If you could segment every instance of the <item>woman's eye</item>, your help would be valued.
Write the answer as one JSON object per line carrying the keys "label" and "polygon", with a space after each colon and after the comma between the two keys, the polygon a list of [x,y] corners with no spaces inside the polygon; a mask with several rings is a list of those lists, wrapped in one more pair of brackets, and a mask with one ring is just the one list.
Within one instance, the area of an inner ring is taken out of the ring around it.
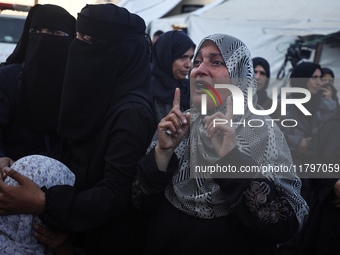
{"label": "woman's eye", "polygon": [[223,65],[225,64],[221,61],[220,61],[217,60],[212,63],[215,65]]}
{"label": "woman's eye", "polygon": [[83,39],[84,41],[90,44],[92,44],[91,38],[90,38],[86,36],[84,36]]}
{"label": "woman's eye", "polygon": [[85,35],[78,33],[77,36],[77,38],[87,43],[92,44],[92,41],[91,36],[87,35]]}
{"label": "woman's eye", "polygon": [[40,31],[38,29],[32,28],[28,31],[31,33],[39,33]]}
{"label": "woman's eye", "polygon": [[70,36],[68,34],[62,31],[56,30],[54,32],[53,30],[53,35],[62,36]]}
{"label": "woman's eye", "polygon": [[194,60],[193,62],[193,66],[197,67],[198,66],[200,65],[201,61],[197,60]]}

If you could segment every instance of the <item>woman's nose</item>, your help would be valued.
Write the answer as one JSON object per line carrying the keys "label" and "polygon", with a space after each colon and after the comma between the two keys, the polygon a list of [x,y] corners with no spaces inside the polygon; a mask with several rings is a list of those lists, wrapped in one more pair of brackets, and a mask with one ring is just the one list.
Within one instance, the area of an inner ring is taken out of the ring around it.
{"label": "woman's nose", "polygon": [[203,61],[198,67],[197,70],[197,75],[208,75],[209,71],[209,69],[207,63]]}

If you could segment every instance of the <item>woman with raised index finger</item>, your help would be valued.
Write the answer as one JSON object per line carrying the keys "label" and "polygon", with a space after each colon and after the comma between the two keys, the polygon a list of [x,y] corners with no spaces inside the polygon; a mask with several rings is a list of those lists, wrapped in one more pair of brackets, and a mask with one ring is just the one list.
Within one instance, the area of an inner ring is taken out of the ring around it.
{"label": "woman with raised index finger", "polygon": [[[308,206],[300,195],[301,181],[295,174],[287,172],[284,179],[280,173],[255,174],[243,176],[239,173],[234,176],[225,175],[219,176],[205,173],[194,175],[190,172],[190,168],[201,164],[226,166],[231,165],[238,170],[247,166],[289,166],[292,162],[288,147],[281,132],[277,126],[268,124],[254,128],[247,125],[237,124],[233,126],[223,125],[211,125],[214,119],[219,118],[240,123],[255,119],[265,120],[266,116],[256,116],[249,111],[247,101],[247,88],[253,89],[253,105],[257,109],[256,86],[250,53],[245,44],[238,39],[225,34],[214,34],[203,39],[199,45],[195,54],[190,78],[191,82],[191,109],[183,114],[179,109],[179,90],[176,91],[172,110],[159,124],[147,154],[140,160],[137,171],[138,176],[134,184],[134,200],[137,206],[145,210],[153,210],[152,216],[147,237],[146,254],[275,254],[277,244],[290,238],[301,229],[308,212]],[[232,114],[232,101],[237,99],[228,90],[214,88],[216,84],[234,84],[246,95],[244,100],[245,114],[241,116]],[[211,97],[207,96],[207,116],[201,115],[201,104],[204,91],[215,93],[214,89],[220,97],[222,104],[216,105]]]}

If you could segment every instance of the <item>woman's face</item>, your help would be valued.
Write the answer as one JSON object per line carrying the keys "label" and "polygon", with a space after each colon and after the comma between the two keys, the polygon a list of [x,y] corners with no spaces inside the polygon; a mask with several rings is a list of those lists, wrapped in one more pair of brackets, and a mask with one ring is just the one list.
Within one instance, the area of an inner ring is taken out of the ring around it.
{"label": "woman's face", "polygon": [[[202,94],[206,94],[205,90],[209,91],[216,99],[218,97],[214,93],[209,87],[210,86],[214,88],[216,83],[225,84],[230,84],[230,76],[228,70],[220,52],[218,48],[214,42],[210,40],[206,40],[203,44],[199,50],[193,62],[193,68],[190,75],[190,83],[191,97],[192,103],[197,110],[201,110],[201,100]],[[208,94],[207,99],[207,111],[212,110],[220,105],[219,100],[216,100],[217,106],[215,104],[212,98]],[[223,103],[230,94],[230,91],[226,89],[216,89],[216,91],[220,97],[222,102]]]}
{"label": "woman's face", "polygon": [[320,69],[316,69],[312,76],[309,80],[307,84],[307,88],[311,93],[313,95],[317,93],[320,89],[322,85],[321,80],[322,73]]}
{"label": "woman's face", "polygon": [[83,33],[77,32],[76,37],[76,38],[89,44],[92,44],[91,36],[82,34]]}
{"label": "woman's face", "polygon": [[173,75],[176,80],[181,80],[185,79],[188,74],[189,74],[191,66],[191,61],[193,57],[194,53],[194,49],[192,46],[184,55],[174,61],[172,66],[173,70]]}
{"label": "woman's face", "polygon": [[334,84],[334,80],[333,76],[329,73],[326,73],[322,78],[322,84],[324,84],[329,83]]}

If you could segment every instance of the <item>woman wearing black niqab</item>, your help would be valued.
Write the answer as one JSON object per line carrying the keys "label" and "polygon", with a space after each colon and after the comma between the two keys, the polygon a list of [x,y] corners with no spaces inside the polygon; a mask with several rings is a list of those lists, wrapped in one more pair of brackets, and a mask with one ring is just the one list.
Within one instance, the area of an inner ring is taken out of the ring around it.
{"label": "woman wearing black niqab", "polygon": [[[64,8],[54,5],[37,5],[33,6],[27,17],[22,35],[14,51],[7,59],[0,71],[0,95],[2,99],[0,103],[0,156],[6,156],[15,160],[23,156],[34,154],[43,154],[59,158],[61,137],[56,133],[61,94],[68,51],[68,47],[74,38],[76,21]],[[42,29],[48,30],[48,33],[41,32]]]}
{"label": "woman wearing black niqab", "polygon": [[[79,13],[77,23],[77,37],[70,46],[62,96],[58,130],[65,139],[63,143],[62,160],[76,175],[75,187],[69,186],[57,186],[47,189],[43,195],[40,189],[34,190],[21,186],[27,194],[42,195],[43,201],[37,205],[34,212],[40,211],[42,221],[48,228],[75,232],[75,246],[83,249],[86,254],[105,254],[109,253],[126,254],[142,254],[144,217],[130,204],[132,183],[136,174],[136,166],[140,157],[144,155],[153,135],[156,126],[150,105],[150,45],[145,35],[145,23],[140,17],[112,4],[100,4],[98,5],[88,5]],[[35,199],[31,197],[26,200],[27,204],[26,211],[30,212]]]}
{"label": "woman wearing black niqab", "polygon": [[[154,98],[153,109],[156,120],[158,122],[169,113],[172,108],[173,97],[176,87],[180,88],[181,94],[181,110],[184,111],[190,108],[190,87],[189,80],[184,77],[179,77],[175,75],[173,67],[175,61],[181,59],[187,63],[183,65],[181,71],[189,73],[191,66],[191,61],[195,48],[194,42],[182,31],[168,31],[160,36],[153,46],[152,63],[152,71],[151,84]],[[184,55],[191,49],[192,47],[192,51],[191,55]]]}

